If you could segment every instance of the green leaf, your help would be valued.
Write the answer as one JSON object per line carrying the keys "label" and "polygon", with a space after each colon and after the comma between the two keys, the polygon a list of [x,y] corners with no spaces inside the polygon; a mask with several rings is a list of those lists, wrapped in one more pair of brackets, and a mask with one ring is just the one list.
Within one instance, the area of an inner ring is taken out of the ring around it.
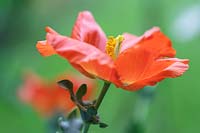
{"label": "green leaf", "polygon": [[73,83],[69,80],[62,80],[57,82],[59,86],[60,86],[65,89],[69,89],[67,90],[73,91]]}
{"label": "green leaf", "polygon": [[87,85],[86,84],[82,84],[79,88],[76,94],[77,99],[80,101],[82,101],[82,97],[86,94],[87,90]]}
{"label": "green leaf", "polygon": [[100,122],[99,125],[100,128],[104,128],[108,127],[108,125],[104,123]]}
{"label": "green leaf", "polygon": [[77,109],[74,109],[68,116],[69,121],[70,120],[74,118],[76,118],[77,114]]}

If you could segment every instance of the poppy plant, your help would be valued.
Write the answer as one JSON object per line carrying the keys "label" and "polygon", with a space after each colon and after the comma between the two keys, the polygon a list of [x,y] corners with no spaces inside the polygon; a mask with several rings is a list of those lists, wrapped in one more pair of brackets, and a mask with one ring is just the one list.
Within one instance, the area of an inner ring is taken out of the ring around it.
{"label": "poppy plant", "polygon": [[[37,76],[38,75],[31,73],[27,73],[29,74],[26,74],[24,83],[23,83],[18,92],[18,95],[21,100],[25,103],[32,105],[38,112],[45,116],[49,116],[54,114],[55,113],[66,113],[70,112],[74,107],[75,109],[75,104],[71,101],[69,92],[63,89],[56,84],[56,82],[48,83],[43,80]],[[87,93],[84,97],[85,100],[89,100],[95,90],[95,84],[90,79],[86,79],[81,77],[73,76],[70,73],[70,76],[65,77],[73,82],[73,90],[76,91],[81,84],[85,83],[88,85],[88,89]]]}
{"label": "poppy plant", "polygon": [[36,46],[41,55],[46,56],[50,56],[54,54],[58,54],[66,59],[70,62],[72,66],[85,75],[91,78],[99,78],[105,80],[105,81],[114,83],[118,87],[131,91],[137,90],[145,86],[150,85],[154,85],[158,82],[166,78],[174,78],[180,76],[189,68],[188,64],[189,60],[187,59],[181,59],[175,58],[176,52],[173,48],[171,42],[168,37],[163,34],[158,27],[154,27],[146,32],[140,37],[126,33],[123,34],[116,37],[111,36],[107,39],[105,34],[97,23],[92,15],[89,11],[80,12],[74,25],[72,32],[71,37],[61,35],[49,27],[46,27],[46,40],[42,41],[38,41]]}

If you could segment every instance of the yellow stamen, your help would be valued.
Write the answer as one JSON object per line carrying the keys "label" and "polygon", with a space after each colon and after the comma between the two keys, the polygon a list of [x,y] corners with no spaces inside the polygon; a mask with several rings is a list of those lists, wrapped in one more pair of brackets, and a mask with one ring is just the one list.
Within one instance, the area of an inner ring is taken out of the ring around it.
{"label": "yellow stamen", "polygon": [[121,44],[124,39],[125,38],[121,35],[118,35],[115,39],[113,36],[109,36],[107,41],[106,44],[106,53],[114,59],[118,56]]}

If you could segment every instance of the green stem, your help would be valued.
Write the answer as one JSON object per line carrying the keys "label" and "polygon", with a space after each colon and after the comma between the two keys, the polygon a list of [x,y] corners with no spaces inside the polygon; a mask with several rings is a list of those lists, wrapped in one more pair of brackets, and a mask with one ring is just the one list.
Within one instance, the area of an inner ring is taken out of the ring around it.
{"label": "green stem", "polygon": [[89,129],[90,125],[89,123],[85,123],[83,131],[83,133],[87,133]]}
{"label": "green stem", "polygon": [[95,108],[98,110],[99,107],[102,102],[105,95],[107,91],[111,84],[112,83],[104,82],[104,85],[100,94],[95,104]]}
{"label": "green stem", "polygon": [[[96,109],[97,111],[99,107],[102,102],[105,95],[107,91],[111,84],[112,83],[104,82],[104,85],[98,98],[94,106]],[[87,133],[91,124],[89,123],[85,123],[83,131],[83,133]]]}

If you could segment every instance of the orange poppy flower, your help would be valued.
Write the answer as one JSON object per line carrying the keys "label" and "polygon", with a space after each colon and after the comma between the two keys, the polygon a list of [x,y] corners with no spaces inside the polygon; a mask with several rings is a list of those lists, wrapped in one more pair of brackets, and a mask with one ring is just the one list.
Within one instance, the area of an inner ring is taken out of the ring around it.
{"label": "orange poppy flower", "polygon": [[136,90],[142,88],[147,85],[154,85],[158,82],[166,78],[172,78],[180,76],[189,68],[188,64],[189,60],[185,59],[181,59],[175,58],[176,51],[172,47],[171,41],[162,33],[158,27],[155,27],[146,32],[140,37],[135,36],[128,33],[124,33],[124,34],[115,38],[111,36],[107,40],[106,36],[100,27],[96,22],[91,13],[87,11],[84,11],[79,13],[76,21],[72,31],[71,37],[63,36],[59,34],[55,31],[49,27],[46,28],[47,36],[45,41],[38,41],[36,46],[39,52],[44,56],[49,56],[54,54],[58,54],[68,60],[74,68],[75,68],[85,75],[92,78],[96,78],[96,77],[115,84],[118,87],[128,90]]}
{"label": "orange poppy flower", "polygon": [[[63,112],[65,113],[70,112],[74,107],[75,109],[75,104],[71,101],[69,92],[60,87],[55,83],[57,82],[47,83],[34,74],[30,73],[25,76],[25,80],[23,84],[20,88],[18,92],[19,98],[24,102],[31,105],[40,113],[45,116],[49,116],[57,112]],[[73,88],[75,92],[76,92],[79,86],[84,83],[88,85],[87,93],[84,97],[83,99],[87,100],[91,98],[92,98],[92,93],[94,93],[95,89],[95,84],[90,79],[86,79],[81,77],[73,76],[69,76],[64,78],[71,80],[73,82],[74,88]]]}

